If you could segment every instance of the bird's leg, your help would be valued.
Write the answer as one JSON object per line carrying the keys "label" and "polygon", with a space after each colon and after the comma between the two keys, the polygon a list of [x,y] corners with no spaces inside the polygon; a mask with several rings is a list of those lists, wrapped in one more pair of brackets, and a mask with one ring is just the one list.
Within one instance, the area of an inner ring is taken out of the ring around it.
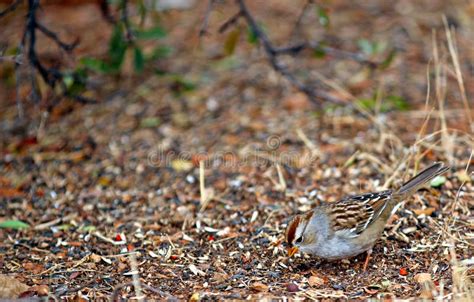
{"label": "bird's leg", "polygon": [[367,254],[365,262],[363,267],[363,271],[365,272],[367,268],[370,258],[370,257],[372,253],[372,248],[368,250],[367,249]]}

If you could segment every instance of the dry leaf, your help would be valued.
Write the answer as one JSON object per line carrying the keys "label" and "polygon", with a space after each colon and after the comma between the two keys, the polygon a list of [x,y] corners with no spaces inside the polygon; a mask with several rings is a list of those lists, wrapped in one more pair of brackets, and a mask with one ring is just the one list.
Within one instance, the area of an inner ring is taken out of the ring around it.
{"label": "dry leaf", "polygon": [[213,276],[213,280],[216,280],[214,281],[221,283],[219,282],[223,282],[229,279],[229,275],[224,273],[216,272]]}
{"label": "dry leaf", "polygon": [[180,172],[186,172],[192,169],[193,167],[193,163],[190,161],[182,159],[176,159],[171,162],[171,166],[175,171]]}
{"label": "dry leaf", "polygon": [[47,296],[49,293],[49,289],[48,285],[42,284],[44,285],[38,285],[31,287],[28,291],[36,293],[39,296]]}
{"label": "dry leaf", "polygon": [[457,171],[456,175],[458,179],[462,182],[469,182],[471,181],[471,177],[470,176],[467,172],[468,171],[463,170],[458,172]]}
{"label": "dry leaf", "polygon": [[414,280],[421,285],[421,289],[420,296],[418,296],[422,299],[433,299],[433,291],[435,288],[435,286],[429,273],[419,273],[414,276]]}
{"label": "dry leaf", "polygon": [[436,208],[432,207],[429,207],[425,209],[414,209],[413,212],[418,216],[423,214],[427,216],[430,216],[435,210],[436,212]]}
{"label": "dry leaf", "polygon": [[9,299],[18,298],[19,295],[24,292],[28,290],[29,286],[28,286],[13,278],[4,275],[0,275],[0,298],[3,299]]}
{"label": "dry leaf", "polygon": [[256,282],[252,284],[251,287],[253,290],[261,292],[267,292],[269,288],[268,286],[264,284],[259,282]]}
{"label": "dry leaf", "polygon": [[21,191],[17,189],[11,188],[0,188],[0,197],[9,198],[16,198],[24,196],[24,192]]}
{"label": "dry leaf", "polygon": [[305,110],[311,108],[311,103],[308,98],[304,93],[299,92],[289,96],[283,101],[283,105],[286,110],[292,111]]}
{"label": "dry leaf", "polygon": [[96,254],[91,254],[89,257],[90,260],[95,263],[99,263],[101,260],[101,256],[100,256]]}
{"label": "dry leaf", "polygon": [[204,272],[196,267],[194,264],[190,264],[189,267],[189,268],[191,271],[192,272],[196,275],[198,275],[205,276],[205,272]]}
{"label": "dry leaf", "polygon": [[195,292],[197,293],[193,293],[191,297],[189,298],[189,302],[195,302],[200,301],[200,297],[199,293]]}
{"label": "dry leaf", "polygon": [[324,279],[321,278],[317,276],[311,276],[310,278],[309,276],[308,282],[310,286],[319,286],[324,284],[325,283]]}
{"label": "dry leaf", "polygon": [[414,280],[419,283],[430,282],[432,281],[431,275],[428,273],[419,273],[414,276]]}
{"label": "dry leaf", "polygon": [[38,274],[45,270],[44,269],[43,265],[41,264],[30,262],[26,262],[22,264],[22,265],[24,269],[35,274]]}

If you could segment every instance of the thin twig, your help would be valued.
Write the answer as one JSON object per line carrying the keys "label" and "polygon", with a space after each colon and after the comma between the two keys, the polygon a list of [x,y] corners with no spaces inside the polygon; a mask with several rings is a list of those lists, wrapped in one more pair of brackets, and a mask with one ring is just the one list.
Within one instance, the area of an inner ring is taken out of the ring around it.
{"label": "thin twig", "polygon": [[[334,103],[345,104],[344,101],[326,92],[307,85],[301,82],[289,71],[287,67],[280,63],[278,59],[279,50],[271,42],[266,34],[257,23],[245,4],[244,0],[236,0],[239,7],[241,17],[243,17],[246,21],[251,30],[260,42],[264,49],[268,59],[274,70],[281,74],[284,77],[298,89],[307,95],[312,102],[319,106],[321,105],[321,100],[326,100]],[[285,49],[284,47],[279,49]]]}
{"label": "thin twig", "polygon": [[218,32],[222,34],[223,33],[231,26],[235,24],[239,19],[241,16],[242,18],[242,13],[243,12],[239,11],[235,14],[225,22],[219,27]]}
{"label": "thin twig", "polygon": [[139,302],[144,301],[144,297],[142,293],[142,285],[140,281],[138,266],[135,253],[131,253],[128,258],[130,263],[131,271],[135,273],[132,274],[132,282],[134,286],[135,290],[136,297],[135,297]]}
{"label": "thin twig", "polygon": [[[345,101],[327,92],[308,84],[299,81],[293,73],[283,64],[279,60],[279,55],[295,55],[306,49],[319,50],[335,57],[347,58],[375,68],[378,64],[367,59],[364,55],[345,51],[322,45],[318,42],[301,42],[290,46],[278,47],[274,46],[267,35],[258,24],[246,6],[244,0],[236,0],[236,3],[239,8],[238,12],[231,17],[219,27],[219,33],[223,33],[230,27],[236,24],[239,19],[244,19],[248,26],[262,46],[269,62],[274,70],[281,74],[285,78],[294,86],[299,90],[307,95],[312,102],[320,107],[322,99],[337,104],[348,104]],[[201,31],[202,35],[207,27],[209,14],[213,6],[213,1],[211,0],[206,13]],[[297,22],[301,22],[302,16],[307,7],[313,1],[309,0],[306,4]]]}
{"label": "thin twig", "polygon": [[16,0],[5,9],[4,10],[0,12],[0,17],[2,17],[11,12],[15,10],[17,7],[22,1],[23,0]]}
{"label": "thin twig", "polygon": [[20,64],[22,63],[21,58],[21,56],[17,55],[10,55],[8,56],[0,56],[0,62],[12,62]]}
{"label": "thin twig", "polygon": [[56,43],[63,49],[68,52],[71,52],[79,43],[79,39],[77,39],[73,42],[69,44],[64,42],[60,40],[57,34],[51,31],[43,25],[37,22],[36,25],[37,29],[39,30],[48,37],[50,38]]}
{"label": "thin twig", "polygon": [[134,35],[130,25],[128,14],[128,0],[122,0],[122,14],[121,18],[123,23],[125,27],[126,34],[126,38],[128,42],[132,42],[134,39]]}
{"label": "thin twig", "polygon": [[338,49],[331,47],[325,46],[318,42],[302,42],[294,45],[278,48],[274,50],[276,55],[288,54],[293,56],[306,49],[319,50],[329,55],[340,58],[345,58],[367,65],[371,68],[374,68],[378,66],[378,63],[372,61],[366,58],[366,56],[360,53],[354,53]]}
{"label": "thin twig", "polygon": [[[178,301],[177,298],[170,294],[166,292],[162,291],[144,283],[143,282],[142,287],[152,292],[168,299],[168,301]],[[122,284],[114,288],[113,295],[112,293],[111,300],[112,302],[117,301],[121,288],[122,289],[129,286],[133,286],[134,284],[133,282],[130,282]]]}
{"label": "thin twig", "polygon": [[102,15],[107,22],[113,25],[117,24],[116,23],[116,21],[113,15],[111,14],[109,5],[108,0],[99,0],[99,4]]}
{"label": "thin twig", "polygon": [[[64,42],[59,39],[58,35],[37,21],[36,17],[36,13],[40,6],[40,0],[28,0],[28,12],[26,18],[26,22],[25,29],[19,47],[17,57],[21,56],[26,46],[25,55],[27,59],[31,70],[29,74],[31,83],[33,100],[37,102],[40,98],[35,76],[35,71],[39,73],[41,77],[53,90],[59,82],[63,91],[62,96],[68,97],[82,103],[94,103],[96,101],[79,95],[71,94],[68,90],[63,80],[65,76],[62,72],[54,68],[48,68],[44,66],[38,57],[36,50],[36,31],[38,30],[54,41],[61,49],[70,52],[77,46],[78,40],[70,44]],[[22,118],[24,114],[19,92],[20,75],[19,74],[19,66],[20,62],[16,60],[15,64],[16,76],[17,104],[19,117]]]}
{"label": "thin twig", "polygon": [[216,0],[209,0],[208,4],[204,17],[201,27],[199,31],[199,36],[201,37],[207,34],[208,32],[207,30],[209,21],[210,13],[211,13]]}
{"label": "thin twig", "polygon": [[290,36],[291,37],[297,36],[298,33],[301,27],[302,22],[307,10],[310,6],[310,5],[314,3],[314,1],[312,0],[307,0],[300,13],[295,23],[291,33]]}

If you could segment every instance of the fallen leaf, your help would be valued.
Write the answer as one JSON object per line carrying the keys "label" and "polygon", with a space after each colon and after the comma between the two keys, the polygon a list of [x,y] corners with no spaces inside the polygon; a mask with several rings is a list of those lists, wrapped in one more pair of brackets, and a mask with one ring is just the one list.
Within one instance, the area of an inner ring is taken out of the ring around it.
{"label": "fallen leaf", "polygon": [[287,110],[291,111],[306,110],[310,108],[311,108],[311,103],[308,98],[304,93],[298,92],[287,97],[283,102],[283,107]]}
{"label": "fallen leaf", "polygon": [[90,260],[95,263],[99,263],[101,260],[102,259],[101,256],[100,256],[96,254],[91,254],[89,257]]}
{"label": "fallen leaf", "polygon": [[374,295],[374,294],[378,293],[378,289],[375,289],[364,287],[364,291],[370,295]]}
{"label": "fallen leaf", "polygon": [[220,283],[221,282],[225,281],[225,280],[229,279],[229,275],[224,273],[216,272],[213,276],[213,280],[215,280],[215,281]]}
{"label": "fallen leaf", "polygon": [[420,298],[423,299],[433,299],[433,291],[435,288],[435,286],[429,273],[419,273],[414,276],[414,280],[421,285]]}
{"label": "fallen leaf", "polygon": [[40,296],[47,296],[49,293],[49,289],[48,285],[46,285],[42,284],[44,285],[39,285],[31,287],[29,290],[30,291],[35,292]]}
{"label": "fallen leaf", "polygon": [[20,294],[28,290],[29,288],[28,286],[13,278],[4,275],[0,275],[0,299],[9,299],[18,298]]}
{"label": "fallen leaf", "polygon": [[106,176],[103,176],[99,178],[97,182],[98,182],[98,184],[104,187],[106,187],[110,185],[111,184],[111,180],[110,178]]}
{"label": "fallen leaf", "polygon": [[29,225],[21,221],[17,220],[7,220],[0,222],[0,228],[5,228],[18,230],[22,229],[29,228]]}
{"label": "fallen leaf", "polygon": [[78,271],[74,272],[70,275],[69,279],[70,278],[72,280],[77,278],[81,273],[82,272],[76,272]]}
{"label": "fallen leaf", "polygon": [[446,181],[447,180],[446,177],[442,176],[438,176],[436,177],[430,182],[430,186],[433,187],[439,187],[443,185]]}
{"label": "fallen leaf", "polygon": [[9,198],[14,198],[23,197],[25,193],[17,189],[11,188],[0,188],[0,197]]}
{"label": "fallen leaf", "polygon": [[189,299],[189,302],[195,302],[200,301],[200,297],[199,293],[195,292],[197,293],[193,293]]}
{"label": "fallen leaf", "polygon": [[399,269],[399,274],[403,276],[409,275],[408,274],[408,273],[407,269],[402,267],[402,268]]}
{"label": "fallen leaf", "polygon": [[468,171],[463,170],[458,172],[457,171],[456,175],[458,179],[462,182],[470,182],[471,180],[471,178],[467,172]]}
{"label": "fallen leaf", "polygon": [[415,275],[414,278],[415,281],[421,284],[421,283],[428,282],[432,281],[431,276],[429,273],[419,273]]}
{"label": "fallen leaf", "polygon": [[192,169],[193,167],[193,163],[190,161],[182,159],[176,159],[171,162],[171,166],[175,171],[180,172],[186,172]]}
{"label": "fallen leaf", "polygon": [[298,286],[296,284],[292,283],[288,283],[287,286],[287,291],[290,292],[298,292],[300,290]]}
{"label": "fallen leaf", "polygon": [[308,280],[309,285],[314,287],[315,286],[319,286],[325,284],[325,280],[317,276],[310,276]]}
{"label": "fallen leaf", "polygon": [[26,270],[35,274],[38,274],[45,270],[44,269],[43,265],[42,265],[38,263],[28,262],[26,262],[22,264],[22,267]]}
{"label": "fallen leaf", "polygon": [[256,282],[251,285],[251,287],[252,289],[259,292],[267,292],[269,288],[268,286],[264,284],[259,282]]}
{"label": "fallen leaf", "polygon": [[421,209],[414,209],[413,212],[418,216],[423,214],[427,216],[430,216],[435,210],[436,212],[436,208],[432,207],[427,207],[429,208]]}
{"label": "fallen leaf", "polygon": [[189,267],[189,268],[191,271],[192,272],[196,275],[198,275],[205,276],[205,272],[204,272],[196,267],[194,264],[190,264]]}

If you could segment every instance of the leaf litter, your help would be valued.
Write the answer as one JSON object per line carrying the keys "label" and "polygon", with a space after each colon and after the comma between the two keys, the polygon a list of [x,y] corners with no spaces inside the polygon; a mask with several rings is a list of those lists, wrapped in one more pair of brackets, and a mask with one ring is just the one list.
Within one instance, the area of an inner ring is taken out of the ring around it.
{"label": "leaf litter", "polygon": [[[421,18],[414,24],[393,18],[408,35],[407,51],[395,60],[397,68],[384,70],[385,82],[330,60],[303,60],[299,62],[351,85],[344,93],[372,100],[366,110],[376,110],[378,101],[365,91],[378,86],[392,93],[403,93],[410,102],[410,111],[375,112],[368,116],[340,107],[326,110],[323,114],[311,109],[306,99],[282,80],[250,50],[251,45],[234,45],[236,37],[226,42],[219,36],[207,37],[205,48],[219,47],[235,61],[205,61],[205,52],[175,58],[175,72],[186,72],[186,80],[195,81],[195,88],[177,97],[172,88],[178,80],[149,77],[121,84],[128,93],[111,97],[106,103],[77,108],[50,121],[39,140],[34,136],[22,137],[10,132],[1,137],[0,222],[14,227],[0,229],[0,282],[7,284],[5,298],[51,295],[63,299],[101,299],[116,295],[126,298],[136,297],[138,287],[147,298],[188,299],[194,301],[206,298],[230,299],[282,297],[317,299],[418,298],[464,299],[471,289],[473,221],[472,138],[465,132],[467,127],[460,103],[448,102],[443,114],[456,135],[448,155],[437,135],[440,111],[427,118],[428,133],[416,139],[428,112],[423,101],[427,89],[418,88],[426,84],[427,53],[424,45],[413,41],[431,35],[431,20]],[[348,194],[382,189],[385,182],[399,185],[422,166],[438,160],[447,162],[450,158],[451,171],[417,194],[400,207],[375,247],[367,274],[361,272],[364,255],[340,262],[327,262],[302,254],[288,260],[282,239],[286,225],[292,215],[325,201],[332,202]],[[386,23],[384,17],[371,14],[370,10],[339,3],[328,28],[342,28],[343,42],[356,41],[362,29]],[[193,30],[196,11],[181,12],[179,30],[170,26],[170,36],[179,42],[185,29]],[[7,103],[1,118],[11,119],[15,111],[15,103]],[[399,33],[383,27],[373,35],[386,35],[397,40]],[[415,4],[405,9],[421,16],[426,9]],[[296,14],[295,9],[277,1],[277,8]],[[463,54],[464,38],[460,22],[459,51]],[[362,15],[370,15],[366,24],[353,24]],[[378,5],[379,9],[401,10],[385,3]],[[239,48],[249,51],[250,62],[240,53]],[[278,18],[268,18],[267,28],[271,28]],[[454,99],[458,92],[448,88],[447,95]],[[466,90],[473,95],[472,83],[466,82]],[[390,179],[394,171],[398,176]]]}

